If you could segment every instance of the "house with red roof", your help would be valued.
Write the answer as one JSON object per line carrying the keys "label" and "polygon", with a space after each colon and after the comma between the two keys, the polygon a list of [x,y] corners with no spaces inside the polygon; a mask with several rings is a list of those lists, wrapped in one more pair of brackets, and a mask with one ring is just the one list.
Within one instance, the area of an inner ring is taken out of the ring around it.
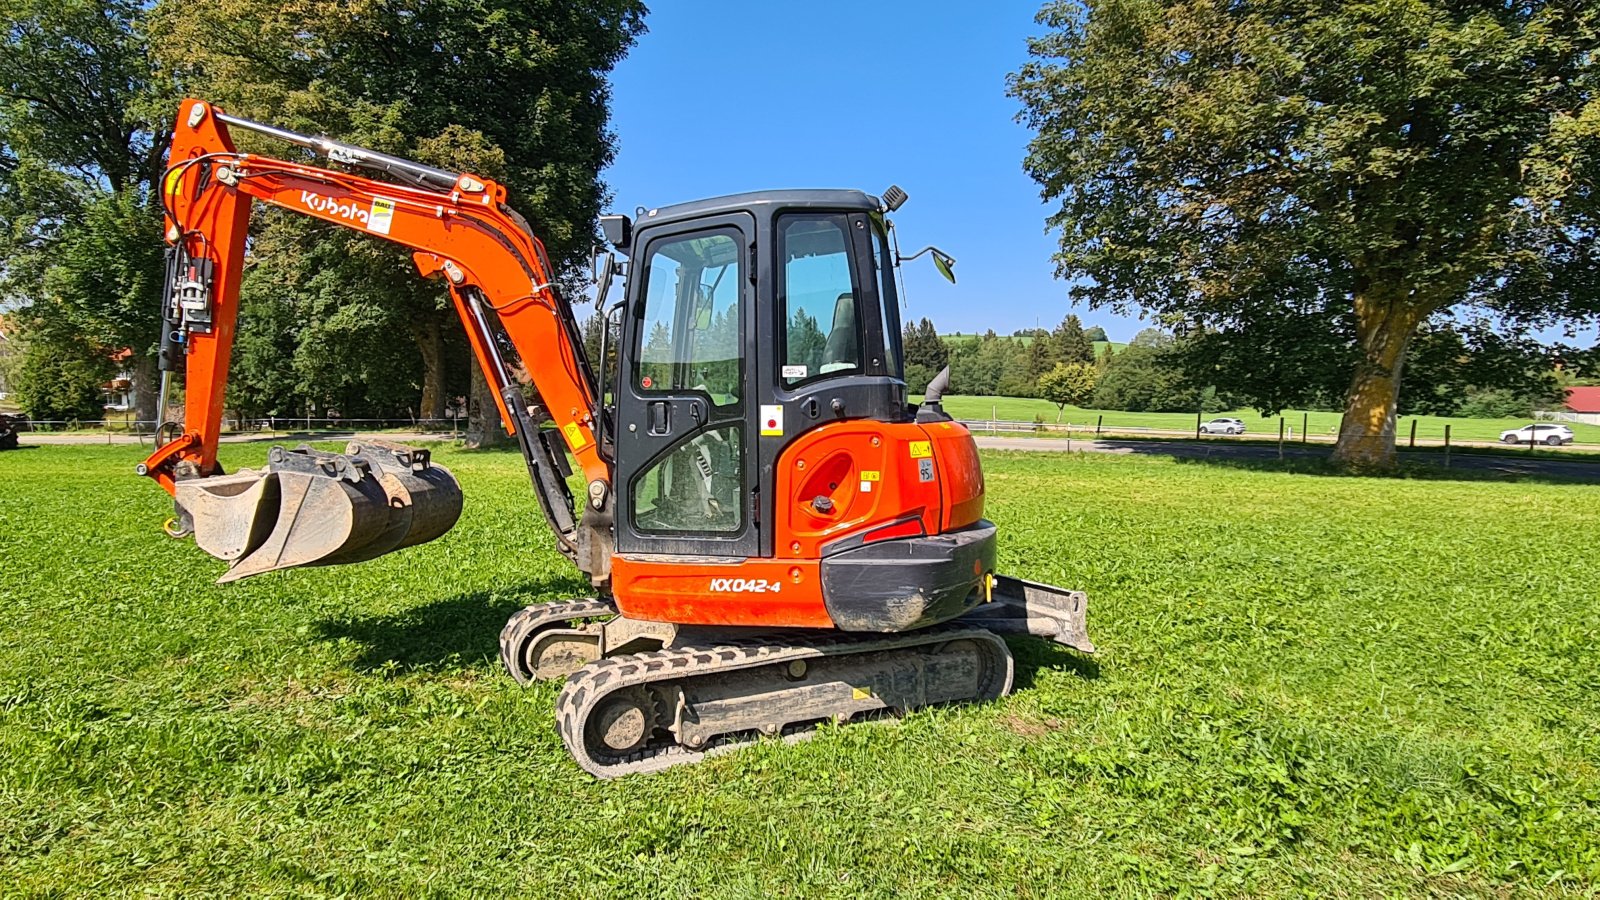
{"label": "house with red roof", "polygon": [[1560,420],[1600,425],[1600,386],[1567,387],[1567,396],[1564,408],[1556,417]]}

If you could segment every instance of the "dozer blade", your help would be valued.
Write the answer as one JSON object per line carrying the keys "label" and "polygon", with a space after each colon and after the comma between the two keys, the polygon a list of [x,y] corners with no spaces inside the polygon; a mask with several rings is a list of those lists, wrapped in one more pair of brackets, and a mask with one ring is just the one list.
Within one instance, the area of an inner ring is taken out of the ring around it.
{"label": "dozer blade", "polygon": [[958,623],[977,625],[999,634],[1032,635],[1045,638],[1086,653],[1094,653],[1096,648],[1088,636],[1086,623],[1087,597],[1083,592],[1069,591],[1049,585],[1006,576],[995,576],[990,602],[980,605],[957,619]]}
{"label": "dozer blade", "polygon": [[351,442],[343,455],[319,451],[304,445],[291,451],[274,446],[265,471],[178,481],[176,498],[179,508],[191,522],[198,547],[231,564],[219,584],[287,568],[359,562],[434,539],[449,530],[459,518],[462,502],[459,485],[446,468],[432,464],[428,451],[400,445],[371,442]]}

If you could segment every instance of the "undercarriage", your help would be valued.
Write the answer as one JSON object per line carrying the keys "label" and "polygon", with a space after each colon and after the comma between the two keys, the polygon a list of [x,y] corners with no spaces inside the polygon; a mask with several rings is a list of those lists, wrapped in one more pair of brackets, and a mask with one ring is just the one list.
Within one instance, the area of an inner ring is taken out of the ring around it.
{"label": "undercarriage", "polygon": [[905,633],[870,634],[797,630],[757,633],[747,628],[689,627],[627,619],[604,600],[579,600],[527,607],[512,616],[501,635],[501,659],[519,683],[566,678],[555,708],[558,729],[569,751],[584,769],[600,777],[652,772],[733,750],[762,738],[802,739],[823,722],[843,724],[938,704],[992,700],[1011,692],[1014,662],[1002,634],[1032,634],[1090,653],[1094,649],[1084,630],[1086,596],[1016,579],[998,578],[990,600],[953,622]]}

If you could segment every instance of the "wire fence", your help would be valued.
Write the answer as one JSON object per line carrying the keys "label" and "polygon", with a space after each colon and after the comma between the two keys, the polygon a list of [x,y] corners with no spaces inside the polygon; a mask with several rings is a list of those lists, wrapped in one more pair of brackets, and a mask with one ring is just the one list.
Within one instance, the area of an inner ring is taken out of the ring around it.
{"label": "wire fence", "polygon": [[[1200,419],[1180,428],[1170,422],[1126,421],[1101,414],[1092,421],[1029,421],[995,418],[958,420],[975,434],[993,436],[1028,436],[1075,440],[1101,438],[1115,439],[1268,441],[1284,445],[1334,442],[1338,431],[1337,419],[1313,419],[1307,414],[1240,423],[1238,434],[1215,420]],[[439,418],[386,418],[304,417],[224,418],[224,435],[334,437],[359,432],[414,432],[459,436],[467,430],[466,416]],[[1499,446],[1505,449],[1559,449],[1600,450],[1600,442],[1584,433],[1570,441],[1542,430],[1526,430],[1514,442],[1503,438],[1492,428],[1472,427],[1467,434],[1453,424],[1404,418],[1397,429],[1396,442],[1401,447]],[[157,422],[124,417],[93,420],[28,419],[9,417],[10,427],[21,432],[106,435],[108,441],[117,436],[134,436],[142,443],[154,443]]]}
{"label": "wire fence", "polygon": [[[991,436],[1044,437],[1077,440],[1102,438],[1115,439],[1267,441],[1283,444],[1334,443],[1338,434],[1338,421],[1312,420],[1309,415],[1282,416],[1257,422],[1238,421],[1237,429],[1223,421],[1201,419],[1179,429],[1168,423],[1153,424],[1119,422],[1113,417],[1098,414],[1092,421],[1060,422],[993,419],[958,419],[974,434]],[[1396,445],[1409,448],[1433,448],[1498,446],[1504,449],[1557,449],[1600,450],[1600,441],[1553,431],[1546,422],[1534,423],[1538,428],[1507,429],[1511,434],[1473,423],[1464,436],[1458,423],[1403,419],[1396,430]]]}
{"label": "wire fence", "polygon": [[[280,417],[248,418],[226,417],[222,422],[223,434],[339,434],[359,432],[405,431],[459,434],[467,428],[466,418],[324,418],[308,417],[286,418]],[[67,434],[84,432],[111,435],[128,435],[153,440],[159,423],[149,420],[112,418],[95,420],[73,419],[34,419],[12,418],[13,427],[20,432]]]}

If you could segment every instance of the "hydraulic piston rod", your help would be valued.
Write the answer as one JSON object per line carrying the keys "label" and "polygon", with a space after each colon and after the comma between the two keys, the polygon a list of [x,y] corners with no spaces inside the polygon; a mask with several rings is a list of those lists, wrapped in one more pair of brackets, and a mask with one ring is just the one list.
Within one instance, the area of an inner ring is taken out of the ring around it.
{"label": "hydraulic piston rod", "polygon": [[309,149],[335,162],[387,173],[405,181],[422,187],[445,191],[454,190],[462,175],[321,136],[307,136],[285,129],[218,112],[216,118],[232,127],[238,127],[257,132],[291,144]]}

